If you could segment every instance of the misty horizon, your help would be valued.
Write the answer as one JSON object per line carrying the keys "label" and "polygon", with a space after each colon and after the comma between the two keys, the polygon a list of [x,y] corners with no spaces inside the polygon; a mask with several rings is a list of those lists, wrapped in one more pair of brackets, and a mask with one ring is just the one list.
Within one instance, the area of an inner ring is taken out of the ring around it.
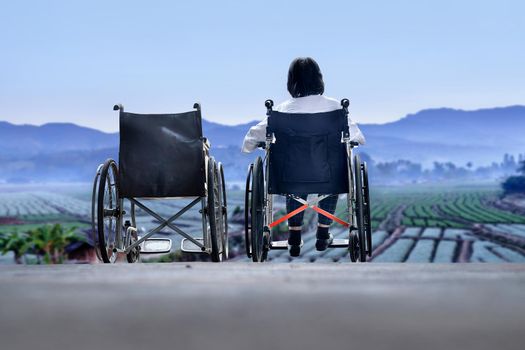
{"label": "misty horizon", "polygon": [[[471,109],[467,109],[450,107],[433,107],[421,109],[416,112],[410,112],[401,117],[383,122],[378,123],[360,122],[354,117],[350,110],[350,115],[352,119],[358,121],[359,125],[383,125],[393,123],[404,119],[411,116],[426,112],[433,111],[445,110],[463,112],[477,112],[481,111],[502,109],[518,107],[525,107],[525,104],[513,104],[511,105],[505,105],[489,107],[483,107]],[[35,123],[20,123],[6,119],[0,119],[0,123],[5,122],[17,126],[29,126],[40,127],[48,125],[65,125],[70,124],[85,128],[96,130],[104,133],[111,134],[117,133],[119,132],[118,128],[113,130],[109,130],[106,128],[99,128],[94,126],[81,124],[74,121],[55,121],[51,120],[39,124]],[[206,110],[203,108],[203,120],[209,123],[233,127],[238,126],[249,126],[262,120],[264,116],[259,119],[252,119],[245,122],[235,123],[219,122],[206,117]],[[131,110],[135,113],[141,113],[148,114],[151,112],[145,111],[139,111]],[[184,111],[165,111],[160,113],[179,113]],[[113,112],[117,121],[118,123],[118,113]],[[124,103],[125,110],[130,111],[125,104]]]}

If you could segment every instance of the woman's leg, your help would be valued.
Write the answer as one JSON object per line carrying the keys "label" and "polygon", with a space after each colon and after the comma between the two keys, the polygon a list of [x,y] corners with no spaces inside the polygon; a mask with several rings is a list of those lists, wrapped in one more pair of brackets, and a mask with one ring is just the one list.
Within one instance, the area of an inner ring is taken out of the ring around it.
{"label": "woman's leg", "polygon": [[[299,232],[299,245],[300,241],[300,233],[302,228],[304,213],[303,211],[288,219],[288,226],[290,231]],[[286,196],[286,204],[287,214],[297,209],[302,206],[302,204],[289,196]],[[306,195],[299,197],[305,200],[308,199]]]}
{"label": "woman's leg", "polygon": [[[288,243],[290,247],[290,255],[294,256],[298,256],[300,254],[301,236],[302,225],[303,223],[304,211],[303,211],[288,219],[289,234]],[[286,204],[287,214],[297,209],[303,205],[297,201],[289,196],[286,196]],[[308,199],[306,195],[299,197],[305,200]]]}
{"label": "woman's leg", "polygon": [[[333,215],[335,211],[337,204],[338,199],[338,195],[332,195],[328,197],[319,202],[319,207]],[[332,224],[333,220],[323,215],[319,214],[318,215],[318,226],[321,227],[328,227]]]}
{"label": "woman's leg", "polygon": [[[329,218],[321,214],[318,214],[318,226],[316,236],[317,240],[316,245],[317,250],[321,251],[326,249],[329,245],[333,239],[329,232],[329,228],[333,221]],[[337,204],[338,199],[338,195],[332,195],[319,202],[319,207],[333,215],[335,211]]]}

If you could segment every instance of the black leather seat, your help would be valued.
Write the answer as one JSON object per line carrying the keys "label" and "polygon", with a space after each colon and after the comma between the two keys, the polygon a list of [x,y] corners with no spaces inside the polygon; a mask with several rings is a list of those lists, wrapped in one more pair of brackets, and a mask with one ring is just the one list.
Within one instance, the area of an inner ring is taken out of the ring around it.
{"label": "black leather seat", "polygon": [[268,193],[273,194],[294,194],[298,195],[311,194],[332,194],[349,193],[347,157],[345,144],[341,142],[343,132],[348,129],[347,117],[343,110],[339,109],[331,112],[311,114],[292,114],[273,111],[268,118],[267,135],[275,135],[275,143],[271,144],[269,160],[269,176]]}
{"label": "black leather seat", "polygon": [[125,198],[142,197],[178,197],[205,196],[205,169],[202,130],[202,124],[200,110],[176,114],[138,114],[120,111],[120,147],[119,152],[120,184],[120,196]]}

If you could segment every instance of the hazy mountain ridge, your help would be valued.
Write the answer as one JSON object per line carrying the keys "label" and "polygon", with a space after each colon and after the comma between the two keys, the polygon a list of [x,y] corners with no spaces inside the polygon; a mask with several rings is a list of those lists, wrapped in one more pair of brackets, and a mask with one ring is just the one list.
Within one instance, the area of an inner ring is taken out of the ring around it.
{"label": "hazy mountain ridge", "polygon": [[446,108],[423,110],[415,114],[410,114],[400,120],[383,124],[363,124],[363,132],[372,137],[378,136],[395,135],[409,141],[424,142],[434,142],[452,145],[463,145],[482,144],[490,146],[496,146],[507,145],[517,141],[523,141],[522,133],[525,128],[525,106],[511,106],[469,111]]}
{"label": "hazy mountain ridge", "polygon": [[0,121],[0,155],[7,156],[29,156],[44,153],[52,153],[69,150],[90,150],[106,148],[118,145],[118,133],[106,133],[99,130],[81,126],[71,123],[48,123],[41,126],[29,125],[17,125]]}
{"label": "hazy mountain ridge", "polygon": [[[450,161],[459,165],[463,165],[470,161],[477,165],[488,164],[502,159],[504,153],[516,154],[525,152],[525,105],[466,111],[446,108],[423,110],[396,121],[383,124],[359,124],[366,137],[367,144],[359,150],[368,153],[375,162],[403,159],[428,165],[435,161]],[[116,158],[118,153],[118,133],[107,133],[69,123],[51,123],[40,126],[26,125],[16,125],[6,122],[0,122],[0,180],[7,181],[53,180],[71,181],[91,179],[97,165],[109,157]],[[203,120],[203,134],[211,140],[213,153],[219,161],[223,162],[232,179],[242,179],[247,166],[254,156],[241,154],[240,147],[246,131],[257,122],[253,121],[245,124],[230,126]]]}
{"label": "hazy mountain ridge", "polygon": [[248,122],[248,123],[231,126],[203,120],[202,124],[203,126],[203,134],[208,137],[213,146],[238,146],[239,148],[242,143],[244,136],[249,128],[257,123],[256,121]]}

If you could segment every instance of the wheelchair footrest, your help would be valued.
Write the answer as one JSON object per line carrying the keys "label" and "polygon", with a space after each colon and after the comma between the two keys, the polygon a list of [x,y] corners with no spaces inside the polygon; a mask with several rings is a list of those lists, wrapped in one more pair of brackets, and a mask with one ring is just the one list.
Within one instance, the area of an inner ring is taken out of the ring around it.
{"label": "wheelchair footrest", "polygon": [[165,238],[149,238],[140,244],[140,254],[163,254],[171,252],[172,243],[171,239]]}
{"label": "wheelchair footrest", "polygon": [[332,244],[329,245],[329,248],[347,248],[349,244],[349,240],[347,239],[334,239],[332,243]]}
{"label": "wheelchair footrest", "polygon": [[270,245],[270,249],[275,250],[287,250],[288,248],[288,242],[287,240],[283,240],[281,241],[272,241]]}
{"label": "wheelchair footrest", "polygon": [[[288,242],[287,240],[283,240],[281,241],[272,241],[270,247],[270,249],[275,250],[287,250],[288,248]],[[329,248],[347,248],[349,243],[349,239],[334,239],[332,243],[332,244],[329,245]]]}
{"label": "wheelchair footrest", "polygon": [[[185,252],[186,253],[203,253],[203,249],[197,245],[193,242],[186,238],[183,238],[181,242],[181,251]],[[194,238],[196,241],[204,245],[204,239],[202,238]]]}

